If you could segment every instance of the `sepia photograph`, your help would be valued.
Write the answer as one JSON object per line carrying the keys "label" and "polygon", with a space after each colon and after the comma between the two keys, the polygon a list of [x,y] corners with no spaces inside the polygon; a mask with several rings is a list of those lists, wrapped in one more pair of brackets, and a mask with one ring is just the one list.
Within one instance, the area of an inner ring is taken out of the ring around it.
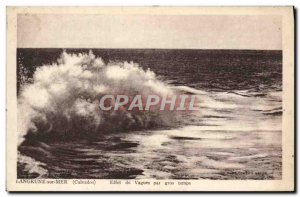
{"label": "sepia photograph", "polygon": [[[8,110],[7,144],[8,148],[7,162],[9,185],[11,191],[61,191],[65,190],[96,191],[222,191],[228,190],[249,191],[292,191],[294,187],[294,125],[294,106],[293,7],[207,8],[128,7],[102,8],[8,7],[7,35],[8,62],[7,100]],[[103,189],[102,181],[107,189]]]}

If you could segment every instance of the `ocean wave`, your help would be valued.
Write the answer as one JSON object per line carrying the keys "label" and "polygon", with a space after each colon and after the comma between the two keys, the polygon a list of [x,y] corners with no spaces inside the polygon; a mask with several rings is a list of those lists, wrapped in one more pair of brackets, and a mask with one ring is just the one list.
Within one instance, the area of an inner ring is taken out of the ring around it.
{"label": "ocean wave", "polygon": [[123,94],[128,96],[143,95],[173,96],[176,92],[166,83],[157,79],[155,73],[149,70],[143,70],[138,64],[131,62],[110,62],[105,64],[103,60],[97,57],[91,52],[88,54],[70,54],[63,52],[60,59],[55,63],[38,67],[35,72],[31,83],[25,83],[21,85],[21,92],[18,99],[18,119],[19,143],[23,142],[25,138],[33,138],[41,140],[63,139],[60,137],[77,137],[75,138],[93,137],[104,132],[152,128],[157,126],[161,127],[166,126],[171,126],[170,122],[175,118],[174,113],[163,111],[110,111],[108,112],[99,110],[99,103],[98,99],[103,95],[107,94],[112,95]]}
{"label": "ocean wave", "polygon": [[30,174],[36,178],[44,178],[48,176],[48,172],[46,168],[45,169],[46,164],[35,160],[34,158],[27,156],[18,152],[18,168],[22,168],[21,171],[26,173],[26,177]]}

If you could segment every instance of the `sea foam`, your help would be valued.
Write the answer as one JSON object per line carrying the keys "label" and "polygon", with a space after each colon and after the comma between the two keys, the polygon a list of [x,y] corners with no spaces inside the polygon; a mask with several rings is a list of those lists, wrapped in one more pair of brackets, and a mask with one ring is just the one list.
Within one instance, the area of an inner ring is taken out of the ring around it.
{"label": "sea foam", "polygon": [[104,112],[99,109],[99,98],[106,94],[116,95],[123,94],[128,96],[153,94],[163,96],[170,96],[174,95],[174,90],[167,84],[157,79],[155,73],[149,70],[143,70],[138,64],[131,62],[112,62],[106,63],[100,58],[95,56],[91,51],[87,54],[70,54],[64,51],[56,62],[48,65],[42,65],[37,68],[30,83],[25,83],[21,84],[21,90],[18,100],[18,121],[19,143],[23,142],[25,137],[30,135],[41,136],[51,136],[54,138],[58,136],[79,137],[92,136],[109,131],[121,131],[135,129],[143,129],[155,126],[169,125],[169,121],[173,118],[168,112],[148,111],[149,112],[133,111],[117,111]]}

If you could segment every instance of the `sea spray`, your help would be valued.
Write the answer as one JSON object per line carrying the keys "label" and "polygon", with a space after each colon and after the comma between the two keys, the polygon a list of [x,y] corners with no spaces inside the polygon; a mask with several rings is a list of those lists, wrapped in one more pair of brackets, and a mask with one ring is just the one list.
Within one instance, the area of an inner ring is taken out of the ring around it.
{"label": "sea spray", "polygon": [[39,136],[39,139],[50,140],[61,137],[92,137],[104,132],[119,131],[123,131],[137,129],[145,129],[157,126],[169,126],[175,114],[165,111],[112,111],[106,112],[99,109],[99,98],[104,95],[108,94],[113,95],[123,94],[133,98],[136,95],[148,95],[171,96],[175,94],[174,90],[167,84],[157,79],[155,73],[149,70],[143,70],[138,64],[131,62],[110,62],[106,64],[101,58],[97,57],[90,51],[88,54],[70,54],[63,52],[57,62],[52,64],[39,66],[34,73],[32,80],[23,80],[31,82],[21,84],[21,91],[18,100],[18,118],[19,144],[28,136]]}

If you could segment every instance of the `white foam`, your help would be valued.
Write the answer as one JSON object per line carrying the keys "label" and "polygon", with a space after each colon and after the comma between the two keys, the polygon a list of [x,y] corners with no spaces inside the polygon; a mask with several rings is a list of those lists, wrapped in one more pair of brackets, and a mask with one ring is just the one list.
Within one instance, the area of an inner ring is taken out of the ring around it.
{"label": "white foam", "polygon": [[99,101],[102,95],[107,94],[113,95],[120,94],[124,94],[130,97],[137,94],[144,95],[172,95],[174,92],[167,84],[157,79],[155,73],[149,70],[143,70],[138,64],[125,62],[112,62],[105,64],[101,58],[97,58],[91,51],[89,54],[70,54],[63,52],[58,62],[50,65],[43,65],[37,68],[33,77],[33,83],[27,84],[22,84],[21,93],[18,102],[18,128],[20,135],[20,142],[22,142],[23,137],[29,130],[32,132],[45,132],[45,129],[51,129],[47,132],[77,132],[96,133],[111,127],[123,129],[128,129],[135,126],[145,128],[152,122],[159,120],[159,124],[163,125],[166,118],[161,119],[159,114],[150,112],[144,113],[132,111],[105,113],[99,109]]}

